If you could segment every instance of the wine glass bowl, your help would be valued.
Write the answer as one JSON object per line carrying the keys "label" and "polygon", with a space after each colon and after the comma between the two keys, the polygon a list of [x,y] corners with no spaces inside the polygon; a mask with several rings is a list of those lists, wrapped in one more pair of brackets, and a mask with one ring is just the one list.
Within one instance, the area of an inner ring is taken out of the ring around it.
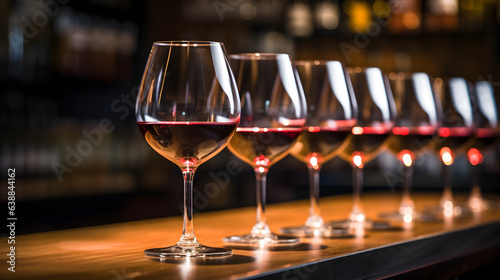
{"label": "wine glass bowl", "polygon": [[194,233],[192,200],[193,196],[193,178],[197,167],[219,153],[232,138],[240,119],[240,101],[235,81],[228,62],[223,44],[215,42],[171,41],[153,43],[141,82],[136,104],[136,117],[139,128],[148,144],[158,153],[178,166],[183,173],[184,185],[183,233],[178,243],[173,246],[146,250],[144,254],[154,257],[222,257],[232,255],[232,250],[224,248],[214,248],[201,245],[197,240]]}
{"label": "wine glass bowl", "polygon": [[357,123],[352,129],[353,136],[348,146],[341,152],[341,157],[348,162],[354,162],[356,166],[358,156],[362,156],[362,160],[359,164],[367,163],[376,157],[385,146],[388,138],[394,125],[396,116],[396,111],[391,89],[387,78],[383,72],[378,68],[373,67],[365,68],[348,68],[352,82],[359,110],[359,114]]}
{"label": "wine glass bowl", "polygon": [[348,230],[340,228],[332,228],[324,225],[319,206],[319,173],[322,165],[337,155],[347,144],[350,138],[352,127],[356,124],[357,112],[357,107],[351,83],[346,68],[338,61],[296,61],[295,65],[303,87],[308,107],[308,116],[304,130],[300,138],[291,150],[291,154],[306,165],[309,171],[310,187],[310,202],[309,216],[303,225],[291,227],[282,228],[281,232],[298,236],[345,237],[351,235]]}
{"label": "wine glass bowl", "polygon": [[218,123],[192,122],[166,122],[160,121],[158,122],[138,122],[138,125],[147,143],[158,153],[172,162],[176,164],[182,169],[195,169],[200,165],[220,152],[231,138],[236,128],[237,122]]}
{"label": "wine glass bowl", "polygon": [[[338,61],[315,61],[297,61],[295,64],[301,80],[305,94],[308,106],[308,116],[303,134],[292,150],[292,155],[304,163],[313,167],[325,163],[337,155],[344,147],[350,138],[350,133],[357,120],[357,106],[349,75],[344,66]],[[316,153],[318,156],[311,162],[312,155]]]}
{"label": "wine glass bowl", "polygon": [[266,185],[267,172],[272,165],[287,155],[295,142],[299,137],[306,119],[306,102],[299,79],[294,69],[290,57],[286,54],[274,54],[250,53],[230,55],[230,61],[237,83],[241,98],[241,121],[233,138],[228,147],[231,152],[254,169],[256,178],[257,214],[256,223],[249,234],[229,236],[224,238],[224,242],[240,246],[278,246],[299,244],[300,238],[279,236],[271,232],[266,220],[265,209]]}

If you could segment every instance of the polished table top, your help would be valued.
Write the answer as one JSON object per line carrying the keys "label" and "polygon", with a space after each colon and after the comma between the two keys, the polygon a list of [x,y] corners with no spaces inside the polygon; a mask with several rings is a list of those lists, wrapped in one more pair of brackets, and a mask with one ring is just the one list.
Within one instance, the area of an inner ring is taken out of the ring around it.
{"label": "polished table top", "polygon": [[[416,223],[412,230],[368,231],[364,237],[337,239],[319,239],[303,238],[300,245],[292,248],[275,250],[255,249],[233,249],[234,257],[213,260],[187,261],[183,259],[161,262],[143,255],[143,249],[173,245],[177,242],[182,230],[182,217],[174,217],[26,235],[16,236],[16,273],[8,272],[6,262],[2,261],[0,279],[221,279],[231,279],[260,277],[272,279],[318,279],[322,277],[339,279],[374,278],[384,277],[416,269],[438,262],[500,247],[500,210],[490,210],[478,216],[465,217],[448,223],[441,222]],[[242,208],[195,215],[194,223],[198,240],[205,245],[217,247],[224,246],[220,238],[228,235],[248,233],[255,222],[255,208]],[[308,200],[269,205],[267,209],[268,222],[273,232],[278,232],[280,227],[303,224],[308,214]],[[400,197],[399,193],[384,192],[380,193],[368,193],[362,198],[368,217],[377,218],[378,213],[397,209]],[[321,208],[325,220],[336,220],[345,218],[351,208],[351,195],[321,198]],[[414,198],[417,209],[438,203],[439,194],[415,194]],[[2,237],[0,251],[3,261],[8,253],[7,239]]]}

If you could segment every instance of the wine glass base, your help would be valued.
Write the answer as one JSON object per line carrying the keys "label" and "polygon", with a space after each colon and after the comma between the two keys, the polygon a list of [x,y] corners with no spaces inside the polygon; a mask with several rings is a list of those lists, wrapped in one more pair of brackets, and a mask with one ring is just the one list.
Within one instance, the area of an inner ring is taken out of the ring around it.
{"label": "wine glass base", "polygon": [[394,227],[389,222],[383,221],[375,221],[368,219],[363,220],[365,221],[358,222],[360,221],[355,221],[348,219],[344,220],[336,221],[330,221],[326,223],[324,223],[328,226],[336,228],[359,228],[361,227],[365,229],[376,230],[390,229]]}
{"label": "wine glass base", "polygon": [[284,236],[277,235],[273,233],[263,236],[259,236],[251,234],[224,237],[223,242],[230,244],[238,245],[259,246],[289,246],[298,245],[300,242],[300,238]]}
{"label": "wine glass base", "polygon": [[398,211],[393,211],[395,212],[391,212],[383,213],[379,214],[379,218],[388,220],[393,221],[408,223],[413,223],[411,222],[419,221],[421,217],[421,214],[417,212],[413,211],[413,213],[409,214],[402,214]]}
{"label": "wine glass base", "polygon": [[449,208],[444,208],[439,205],[428,207],[421,213],[421,217],[420,221],[429,222],[433,222],[461,218],[469,217],[473,213],[468,207],[455,205]]}
{"label": "wine glass base", "polygon": [[353,237],[355,236],[351,229],[346,227],[334,227],[325,225],[320,227],[313,227],[302,225],[303,226],[281,228],[280,232],[284,234],[302,237],[319,237],[342,238]]}
{"label": "wine glass base", "polygon": [[389,221],[395,225],[399,226],[403,229],[407,230],[408,229],[412,229],[415,223],[422,222],[434,222],[437,220],[435,215],[423,212],[418,212],[414,211],[410,214],[403,214],[399,211],[390,212],[384,213],[379,214],[379,218]]}
{"label": "wine glass base", "polygon": [[486,199],[481,196],[475,196],[473,197],[469,197],[468,201],[467,202],[467,206],[466,206],[471,212],[476,213],[482,212],[494,208],[494,202]]}
{"label": "wine glass base", "polygon": [[208,247],[200,244],[199,246],[190,248],[184,248],[177,245],[161,248],[148,249],[144,251],[145,256],[164,258],[175,258],[184,257],[195,258],[230,257],[233,253],[231,249],[224,248],[220,248]]}

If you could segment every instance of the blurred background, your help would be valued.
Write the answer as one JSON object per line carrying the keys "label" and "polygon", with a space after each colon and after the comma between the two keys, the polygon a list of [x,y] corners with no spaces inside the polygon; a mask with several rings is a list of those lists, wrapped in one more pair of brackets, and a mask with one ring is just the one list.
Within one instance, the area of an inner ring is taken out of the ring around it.
{"label": "blurred background", "polygon": [[[135,122],[135,96],[152,42],[159,40],[207,40],[224,42],[228,53],[245,52],[287,52],[297,59],[338,59],[347,66],[377,66],[387,73],[403,71],[424,71],[435,77],[461,76],[471,81],[486,80],[491,82],[496,93],[496,98],[500,100],[500,3],[495,0],[191,0],[184,1],[136,0],[5,0],[0,2],[0,121],[2,134],[0,146],[1,177],[6,185],[8,168],[16,169],[16,212],[19,234],[142,219],[179,215],[182,203],[182,177],[179,168],[154,152],[142,138]],[[202,212],[255,205],[255,181],[253,171],[226,150],[200,167],[195,177],[195,209]],[[289,156],[271,168],[268,178],[268,203],[308,198],[307,167]],[[399,192],[403,174],[398,161],[388,153],[383,153],[365,168],[365,192],[380,190]],[[349,164],[336,158],[324,166],[321,176],[321,195],[325,196],[351,192],[351,169]],[[430,153],[415,162],[414,190],[442,192],[441,161]],[[499,147],[485,156],[480,182],[484,193],[500,192]],[[462,155],[457,158],[453,168],[453,188],[458,192],[468,192],[472,186],[471,169],[466,157]],[[7,187],[0,188],[0,205],[7,205]],[[227,180],[223,175],[236,166],[238,173]],[[218,188],[209,188],[214,181]]]}

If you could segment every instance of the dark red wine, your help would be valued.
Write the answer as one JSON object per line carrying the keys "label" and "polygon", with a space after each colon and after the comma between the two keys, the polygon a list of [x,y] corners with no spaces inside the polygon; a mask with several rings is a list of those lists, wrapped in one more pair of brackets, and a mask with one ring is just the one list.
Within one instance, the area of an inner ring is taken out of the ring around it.
{"label": "dark red wine", "polygon": [[363,160],[364,164],[374,158],[385,144],[388,139],[390,135],[391,129],[384,127],[353,127],[352,132],[352,136],[346,148],[342,151],[341,156],[345,161],[351,162],[353,153],[356,152],[362,152],[364,155]]}
{"label": "dark red wine", "polygon": [[218,123],[212,122],[138,122],[138,126],[149,145],[158,153],[176,164],[182,168],[188,167],[196,167],[214,156],[224,148],[231,138],[237,126],[237,122]]}
{"label": "dark red wine", "polygon": [[318,127],[310,126],[305,129],[299,139],[291,150],[291,154],[298,159],[308,165],[310,165],[311,156],[316,158],[314,165],[319,165],[331,159],[340,152],[345,146],[351,134],[351,128],[338,128]]}
{"label": "dark red wine", "polygon": [[447,147],[456,152],[466,149],[468,145],[467,143],[471,137],[473,132],[472,128],[466,127],[442,127],[439,128],[437,137],[434,138],[434,151],[438,153],[443,147]]}
{"label": "dark red wine", "polygon": [[429,126],[430,127],[394,127],[392,130],[392,134],[391,138],[388,142],[388,147],[390,151],[397,155],[399,153],[403,150],[410,150],[416,155],[423,151],[427,148],[432,148],[433,141],[431,141],[437,132],[438,128]]}
{"label": "dark red wine", "polygon": [[238,127],[234,136],[228,146],[230,151],[239,158],[255,168],[260,167],[265,167],[267,168],[287,155],[290,149],[303,130],[300,128],[278,128]]}

